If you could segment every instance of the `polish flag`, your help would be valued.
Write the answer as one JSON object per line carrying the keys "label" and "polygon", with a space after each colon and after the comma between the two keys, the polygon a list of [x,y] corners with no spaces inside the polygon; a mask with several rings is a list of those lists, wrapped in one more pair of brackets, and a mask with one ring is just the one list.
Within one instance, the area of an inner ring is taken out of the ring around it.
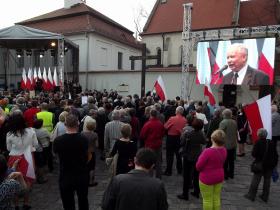
{"label": "polish flag", "polygon": [[59,86],[58,81],[58,77],[56,67],[54,68],[53,79],[53,86],[55,87]]}
{"label": "polish flag", "polygon": [[49,90],[52,90],[53,88],[53,80],[50,67],[49,67],[48,71],[48,75],[47,84]]}
{"label": "polish flag", "polygon": [[258,140],[257,133],[258,129],[263,128],[267,129],[268,134],[267,139],[271,139],[272,137],[272,126],[271,105],[271,95],[268,95],[264,97],[251,104],[244,106],[244,110],[252,131],[252,139],[254,143]]}
{"label": "polish flag", "polygon": [[262,51],[259,58],[258,68],[264,72],[269,76],[270,80],[270,85],[273,85],[274,73],[274,66],[275,50],[273,50],[275,47],[275,38],[266,38],[264,41],[264,43]]}
{"label": "polish flag", "polygon": [[34,181],[36,178],[34,167],[34,164],[31,150],[31,146],[28,146],[24,151],[22,155],[18,156],[10,156],[9,160],[8,161],[8,165],[11,167],[13,165],[15,161],[18,161],[18,163],[17,167],[18,171],[21,171],[24,177],[25,178],[30,181]]}
{"label": "polish flag", "polygon": [[33,84],[35,84],[37,82],[38,78],[37,72],[35,67],[34,69],[33,74],[33,82],[34,80]]}
{"label": "polish flag", "polygon": [[198,43],[197,52],[197,75],[196,80],[197,84],[204,84],[209,83],[205,81],[210,81],[211,69],[209,55],[210,49],[209,42],[200,42]]}
{"label": "polish flag", "polygon": [[38,79],[42,79],[42,75],[40,67],[39,66],[38,73]]}
{"label": "polish flag", "polygon": [[21,89],[24,89],[22,90],[26,89],[26,86],[27,80],[25,68],[23,68],[22,75],[21,85]]}
{"label": "polish flag", "polygon": [[[213,70],[211,74],[211,83],[209,84],[222,84],[223,75],[227,72],[224,71],[223,73],[217,73],[220,69],[226,65],[227,65],[227,59],[226,57],[228,48],[231,44],[231,42],[229,41],[220,41],[218,44],[217,53],[216,51],[215,60],[215,64],[214,62]],[[210,50],[209,53],[209,58],[211,54],[210,55]]]}
{"label": "polish flag", "polygon": [[43,79],[43,85],[42,85],[44,90],[48,90],[47,83],[48,79],[46,71],[46,68],[44,67],[42,79]]}
{"label": "polish flag", "polygon": [[32,90],[32,79],[33,81],[32,76],[32,72],[31,68],[29,68],[28,73],[26,85],[26,89],[28,90]]}
{"label": "polish flag", "polygon": [[154,87],[156,91],[157,94],[162,102],[164,102],[167,97],[167,96],[163,80],[160,74],[156,81],[154,85]]}
{"label": "polish flag", "polygon": [[26,177],[30,178],[31,179],[35,180],[36,178],[34,167],[34,164],[32,155],[31,151],[31,147],[29,146],[24,152],[23,156],[24,158],[24,162],[25,160],[27,164],[26,173]]}
{"label": "polish flag", "polygon": [[216,103],[214,95],[210,86],[210,84],[205,84],[204,89],[204,95],[208,97],[209,99],[209,101],[210,105],[214,106]]}

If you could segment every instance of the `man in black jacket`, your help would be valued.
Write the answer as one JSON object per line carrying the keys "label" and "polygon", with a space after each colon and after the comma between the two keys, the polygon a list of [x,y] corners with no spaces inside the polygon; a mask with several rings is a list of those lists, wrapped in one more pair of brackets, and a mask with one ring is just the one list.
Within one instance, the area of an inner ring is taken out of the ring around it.
{"label": "man in black jacket", "polygon": [[140,149],[137,153],[135,159],[135,169],[130,171],[128,174],[121,174],[114,177],[111,181],[103,196],[102,207],[103,210],[167,210],[168,206],[166,193],[164,185],[162,181],[158,179],[150,177],[149,172],[153,167],[156,161],[156,157],[153,151],[149,149]]}
{"label": "man in black jacket", "polygon": [[259,139],[254,146],[252,153],[252,156],[255,158],[254,162],[262,162],[262,171],[258,172],[254,172],[254,173],[249,190],[249,191],[244,197],[252,201],[254,201],[257,193],[259,183],[260,183],[262,177],[263,175],[264,180],[263,187],[263,191],[261,195],[259,197],[265,202],[269,201],[268,200],[269,195],[272,172],[272,170],[277,166],[278,160],[278,156],[275,144],[275,142],[271,140],[267,140],[266,138],[268,133],[267,133],[266,129],[262,128],[258,130],[257,134]]}
{"label": "man in black jacket", "polygon": [[88,143],[87,139],[78,132],[78,119],[76,115],[72,114],[68,114],[65,120],[66,132],[67,133],[63,135],[56,138],[53,146],[54,152],[58,154],[60,167],[59,180],[59,185],[60,193],[64,209],[67,210],[74,210],[75,206],[74,193],[77,192],[79,210],[89,210],[88,201],[88,172],[87,168],[88,154]]}
{"label": "man in black jacket", "polygon": [[247,62],[248,60],[248,50],[245,46],[245,45],[239,43],[235,43],[230,46],[227,52],[227,58],[228,66],[231,71],[230,73],[226,74],[223,78],[223,84],[241,85],[269,85],[269,77],[267,74],[260,70],[255,69],[249,66]]}

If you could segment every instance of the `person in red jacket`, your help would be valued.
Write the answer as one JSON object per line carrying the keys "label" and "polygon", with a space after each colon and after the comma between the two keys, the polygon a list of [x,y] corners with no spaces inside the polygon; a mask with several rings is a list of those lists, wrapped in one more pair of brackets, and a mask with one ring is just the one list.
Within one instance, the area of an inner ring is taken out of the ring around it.
{"label": "person in red jacket", "polygon": [[140,133],[140,139],[144,142],[145,148],[149,148],[153,150],[155,153],[157,157],[156,164],[155,163],[156,177],[160,179],[161,179],[161,175],[162,171],[161,167],[162,159],[162,141],[165,134],[165,130],[163,125],[161,121],[158,118],[158,112],[154,109],[153,108],[150,112],[150,118],[144,125]]}
{"label": "person in red jacket", "polygon": [[36,118],[36,114],[41,111],[40,110],[38,107],[38,103],[37,100],[32,100],[31,103],[31,107],[28,109],[23,113],[25,121],[26,121],[28,127],[33,127],[34,122]]}
{"label": "person in red jacket", "polygon": [[182,174],[182,158],[180,154],[179,155],[180,142],[180,138],[182,131],[185,126],[187,122],[186,118],[183,116],[184,108],[180,106],[179,105],[176,109],[176,116],[174,116],[170,117],[168,121],[164,124],[164,128],[165,128],[167,132],[166,147],[166,158],[167,166],[164,175],[169,176],[173,175],[172,174],[173,163],[174,155],[175,153],[177,162],[176,166],[178,174]]}

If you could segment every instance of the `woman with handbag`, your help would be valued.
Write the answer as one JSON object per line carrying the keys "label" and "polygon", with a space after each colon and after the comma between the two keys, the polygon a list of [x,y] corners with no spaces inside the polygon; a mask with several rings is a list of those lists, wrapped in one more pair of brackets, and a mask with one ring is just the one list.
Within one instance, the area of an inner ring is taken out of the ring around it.
{"label": "woman with handbag", "polygon": [[188,131],[187,131],[182,134],[181,140],[181,144],[184,148],[184,152],[182,153],[183,157],[183,193],[176,196],[180,199],[187,200],[189,199],[189,190],[191,187],[192,182],[194,191],[190,194],[199,199],[200,190],[199,189],[199,184],[198,180],[199,174],[195,167],[197,160],[199,156],[202,151],[202,146],[207,143],[206,142],[206,138],[202,130],[204,125],[203,121],[195,118],[192,122],[192,130],[190,127]]}
{"label": "woman with handbag", "polygon": [[116,175],[121,174],[127,173],[128,172],[134,168],[134,156],[135,158],[137,148],[134,142],[130,140],[131,132],[131,126],[128,124],[124,124],[121,128],[121,133],[122,137],[116,141],[111,152],[110,157],[114,157],[117,152],[118,156],[116,170]]}
{"label": "woman with handbag", "polygon": [[259,139],[256,143],[253,148],[252,155],[255,159],[252,164],[251,167],[251,171],[254,173],[252,179],[249,191],[244,197],[252,201],[254,201],[257,193],[259,183],[260,183],[262,177],[264,178],[263,187],[263,191],[261,195],[259,196],[264,202],[268,202],[272,172],[275,167],[277,164],[278,160],[278,156],[275,144],[273,141],[269,140],[266,139],[268,133],[267,133],[266,129],[262,128],[258,130],[257,134]]}

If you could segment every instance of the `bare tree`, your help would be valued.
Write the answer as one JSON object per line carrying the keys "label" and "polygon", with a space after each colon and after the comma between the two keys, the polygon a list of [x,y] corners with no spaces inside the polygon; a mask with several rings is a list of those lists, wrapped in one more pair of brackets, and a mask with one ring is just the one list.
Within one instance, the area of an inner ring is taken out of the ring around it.
{"label": "bare tree", "polygon": [[135,33],[135,37],[137,40],[141,40],[140,33],[142,32],[145,21],[148,19],[148,13],[142,5],[139,5],[137,9],[136,8],[134,17],[135,31],[136,29]]}

